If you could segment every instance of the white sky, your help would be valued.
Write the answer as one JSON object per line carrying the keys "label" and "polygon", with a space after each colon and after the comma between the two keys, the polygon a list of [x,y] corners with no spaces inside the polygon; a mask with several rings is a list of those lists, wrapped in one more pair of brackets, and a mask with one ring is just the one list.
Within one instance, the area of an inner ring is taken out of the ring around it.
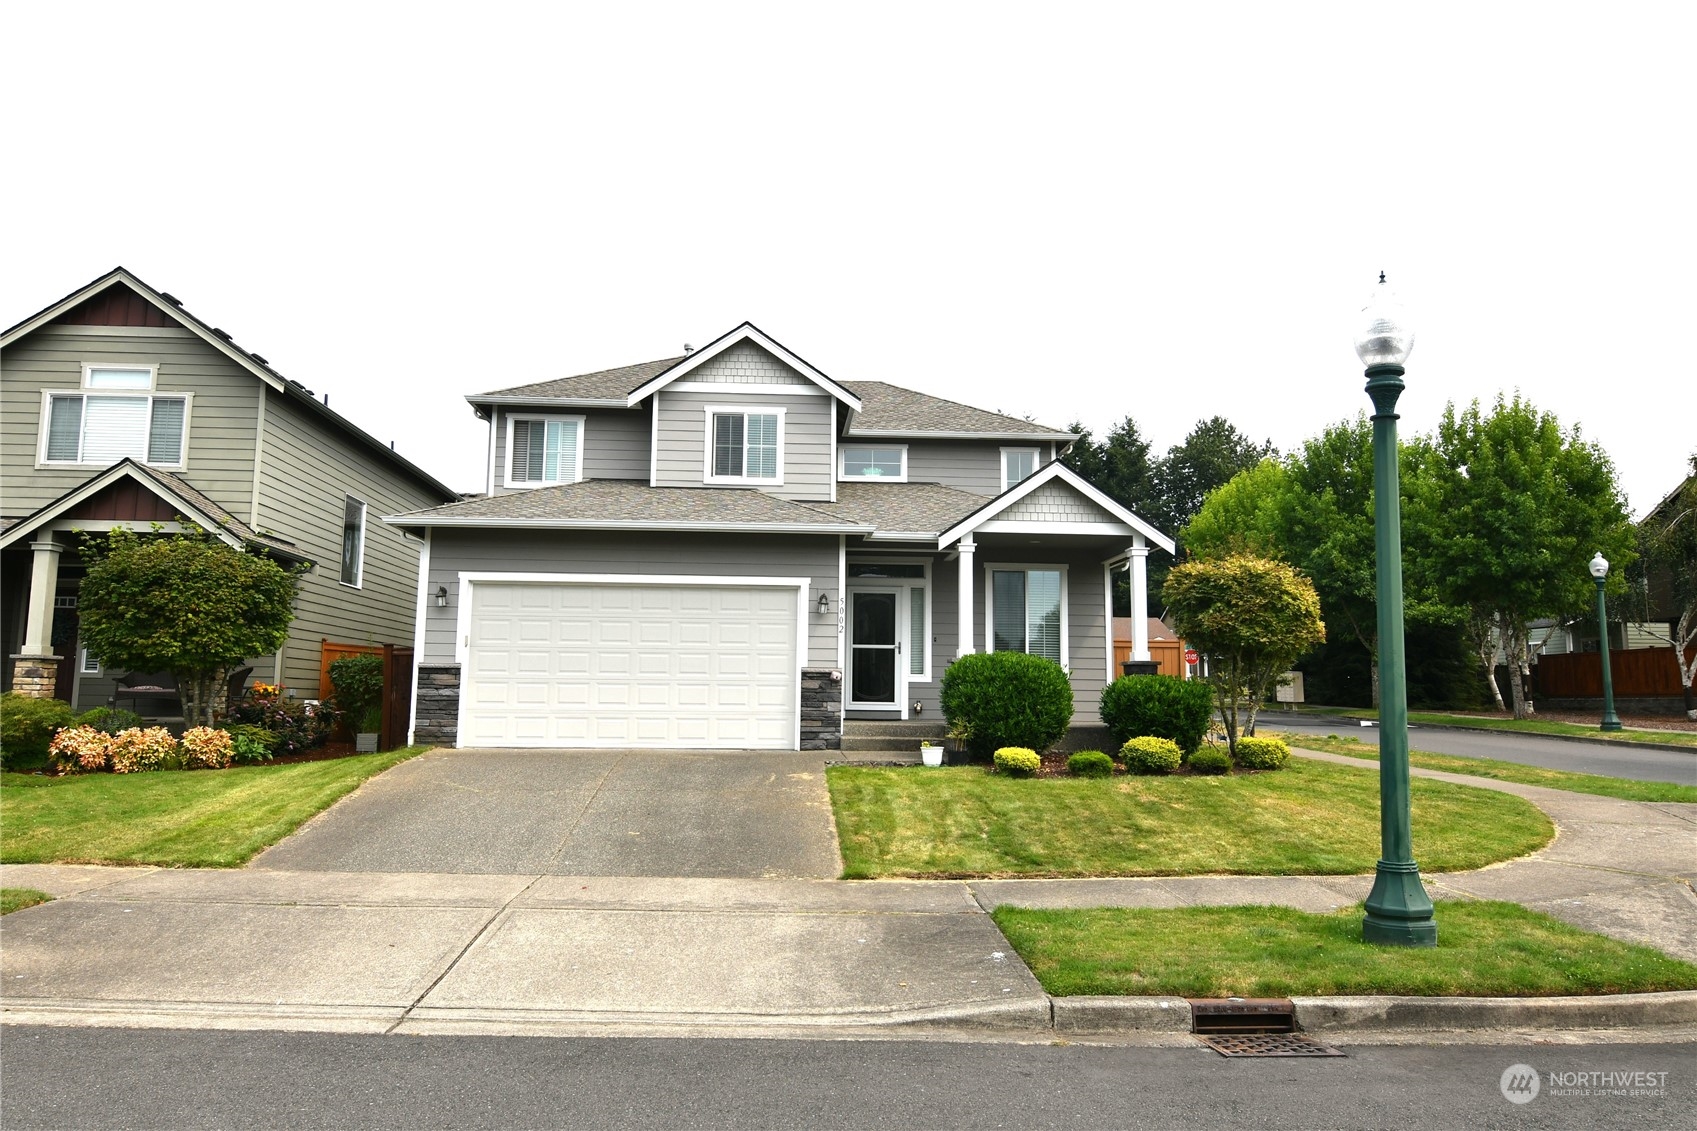
{"label": "white sky", "polygon": [[748,318],[837,379],[878,379],[1061,426],[1077,418],[1098,432],[1130,413],[1161,451],[1213,413],[1287,450],[1325,425],[1368,408],[1350,338],[1356,311],[1382,268],[1414,315],[1417,336],[1402,404],[1405,431],[1431,429],[1444,404],[1518,389],[1607,448],[1637,514],[1678,484],[1697,439],[1692,356],[1674,349],[1693,321],[1692,5],[886,4],[104,4],[9,6],[0,99],[7,167],[0,179],[0,326],[13,323],[120,263],[168,292],[456,489],[481,489],[485,438],[464,394],[676,354]]}

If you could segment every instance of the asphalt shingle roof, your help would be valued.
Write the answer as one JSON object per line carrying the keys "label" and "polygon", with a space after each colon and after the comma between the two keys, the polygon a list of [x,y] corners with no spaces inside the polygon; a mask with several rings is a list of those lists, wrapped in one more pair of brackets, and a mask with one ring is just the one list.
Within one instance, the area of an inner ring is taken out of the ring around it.
{"label": "asphalt shingle roof", "polygon": [[896,483],[842,482],[838,485],[838,501],[834,503],[813,503],[808,505],[841,516],[844,520],[875,527],[881,532],[939,534],[989,502],[988,497],[933,483]]}
{"label": "asphalt shingle roof", "polygon": [[979,409],[879,381],[844,381],[843,385],[862,399],[863,408],[856,416],[848,434],[852,436],[864,431],[919,432],[929,431],[1029,435],[1052,435],[1058,440],[1071,438],[1071,434],[1018,418]]}
{"label": "asphalt shingle roof", "polygon": [[534,396],[539,398],[594,399],[616,399],[625,397],[655,376],[681,361],[683,357],[673,357],[584,374],[491,391],[482,396]]}
{"label": "asphalt shingle roof", "polygon": [[752,489],[650,487],[644,480],[587,480],[576,483],[480,497],[395,517],[401,526],[407,518],[525,521],[568,521],[694,525],[748,525],[842,526],[847,531],[863,525],[818,504],[798,503]]}

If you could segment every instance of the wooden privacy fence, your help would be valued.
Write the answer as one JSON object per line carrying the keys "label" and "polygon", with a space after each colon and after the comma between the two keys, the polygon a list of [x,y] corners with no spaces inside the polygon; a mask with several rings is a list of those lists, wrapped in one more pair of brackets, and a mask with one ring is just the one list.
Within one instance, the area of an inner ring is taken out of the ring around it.
{"label": "wooden privacy fence", "polygon": [[409,728],[412,693],[413,663],[413,647],[392,644],[364,645],[337,642],[321,639],[320,695],[328,696],[334,693],[329,668],[334,661],[349,656],[364,654],[379,654],[383,660],[382,718],[379,741],[379,750],[394,749],[404,743]]}
{"label": "wooden privacy fence", "polygon": [[[1158,664],[1158,674],[1184,678],[1183,643],[1176,641],[1150,640],[1149,645],[1150,658]],[[1122,669],[1120,664],[1131,659],[1132,645],[1129,641],[1116,641],[1114,651],[1114,670],[1110,679],[1116,677]]]}
{"label": "wooden privacy fence", "polygon": [[[1618,697],[1680,697],[1683,693],[1672,647],[1614,651],[1610,652],[1610,669],[1614,695]],[[1536,694],[1548,698],[1595,698],[1603,696],[1600,653],[1569,653],[1543,656],[1533,668]]]}

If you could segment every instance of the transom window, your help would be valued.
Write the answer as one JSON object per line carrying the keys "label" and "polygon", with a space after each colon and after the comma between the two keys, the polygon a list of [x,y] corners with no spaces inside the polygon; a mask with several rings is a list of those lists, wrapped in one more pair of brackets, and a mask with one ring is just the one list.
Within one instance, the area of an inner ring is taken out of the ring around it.
{"label": "transom window", "polygon": [[508,461],[506,483],[511,486],[532,487],[576,482],[582,479],[582,417],[544,417],[508,416]]}
{"label": "transom window", "polygon": [[781,482],[782,436],[783,410],[762,411],[715,407],[707,409],[708,427],[707,478],[709,482]]}
{"label": "transom window", "polygon": [[[51,464],[87,464],[105,466],[127,457],[147,464],[169,467],[183,467],[189,395],[162,395],[116,392],[104,395],[92,393],[48,394],[44,414],[46,425],[43,443],[43,462]],[[139,373],[150,381],[151,373],[144,371],[91,371],[91,379],[95,373]],[[124,388],[121,383],[97,387]]]}
{"label": "transom window", "polygon": [[1003,479],[1002,490],[1006,490],[1034,474],[1037,469],[1038,450],[1034,448],[1002,448]]}
{"label": "transom window", "polygon": [[1066,662],[1064,599],[1064,571],[1051,568],[991,569],[989,592],[990,602],[991,646],[994,651],[1019,651],[1042,656],[1062,665]]}
{"label": "transom window", "polygon": [[840,449],[840,463],[839,474],[841,479],[876,479],[905,483],[907,476],[906,458],[907,447],[900,445],[882,447],[860,446],[845,446]]}

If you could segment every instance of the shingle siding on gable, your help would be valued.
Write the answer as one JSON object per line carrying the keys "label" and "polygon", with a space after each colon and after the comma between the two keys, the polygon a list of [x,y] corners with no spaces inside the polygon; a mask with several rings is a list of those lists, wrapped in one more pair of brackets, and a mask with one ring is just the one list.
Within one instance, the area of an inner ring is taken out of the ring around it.
{"label": "shingle siding on gable", "polygon": [[1069,488],[1058,484],[1049,484],[1039,488],[998,515],[997,519],[1058,522],[1095,523],[1118,522],[1115,518],[1098,506],[1080,497]]}
{"label": "shingle siding on gable", "polygon": [[829,500],[834,473],[831,451],[831,398],[814,395],[725,393],[659,391],[658,431],[657,486],[703,487],[706,462],[706,410],[709,405],[761,407],[766,405],[784,408],[782,485],[762,488],[781,498],[804,500]]}
{"label": "shingle siding on gable", "polygon": [[[584,417],[584,440],[583,473],[585,479],[649,479],[650,468],[651,412],[646,406],[638,409],[610,410],[565,409],[561,411],[510,409],[516,415],[576,415]],[[511,489],[505,484],[508,410],[498,410],[495,419],[495,494],[502,494]]]}
{"label": "shingle siding on gable", "polygon": [[723,383],[811,385],[809,381],[762,348],[747,342],[743,342],[729,348],[685,375],[682,380]]}

